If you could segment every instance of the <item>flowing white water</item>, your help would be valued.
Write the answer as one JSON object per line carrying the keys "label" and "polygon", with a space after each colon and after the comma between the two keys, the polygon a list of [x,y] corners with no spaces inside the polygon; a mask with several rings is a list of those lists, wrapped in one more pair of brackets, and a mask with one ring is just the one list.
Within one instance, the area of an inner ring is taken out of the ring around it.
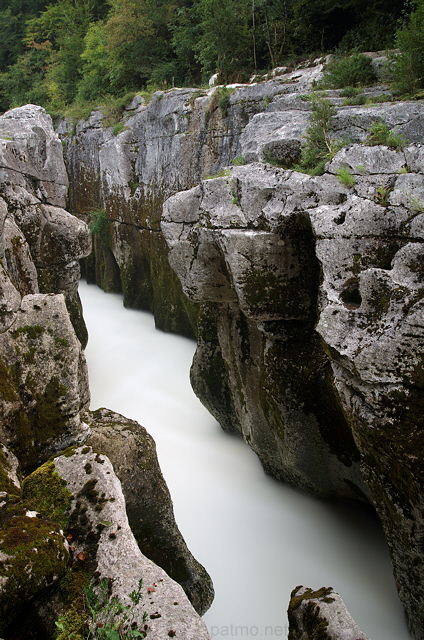
{"label": "flowing white water", "polygon": [[216,594],[214,603],[204,618],[213,639],[236,638],[267,640],[287,637],[286,612],[291,590],[301,584],[315,589],[330,585],[340,593],[354,619],[372,640],[410,640],[401,606],[396,594],[390,561],[382,532],[374,515],[357,506],[335,504],[312,499],[265,476],[257,458],[242,441],[224,433],[193,394],[189,381],[189,370],[195,348],[193,341],[155,330],[152,316],[148,313],[123,309],[121,296],[105,293],[95,286],[81,283],[80,291],[90,338],[86,349],[93,409],[107,407],[137,421],[147,428],[156,441],[160,464],[173,498],[176,519],[190,549],[212,576]]}

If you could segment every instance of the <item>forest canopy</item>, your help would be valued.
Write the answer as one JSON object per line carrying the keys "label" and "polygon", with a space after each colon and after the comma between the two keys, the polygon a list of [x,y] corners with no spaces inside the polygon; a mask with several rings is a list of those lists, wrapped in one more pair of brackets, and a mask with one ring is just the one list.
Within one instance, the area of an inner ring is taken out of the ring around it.
{"label": "forest canopy", "polygon": [[325,0],[57,0],[48,2],[41,0],[0,0],[0,111],[32,101],[58,112],[75,103],[82,104],[152,87],[199,86],[217,71],[222,82],[245,81],[254,73],[292,63],[303,56],[319,55],[325,52],[373,51],[391,48],[408,39],[410,16],[415,14],[419,38],[423,39],[424,0]]}

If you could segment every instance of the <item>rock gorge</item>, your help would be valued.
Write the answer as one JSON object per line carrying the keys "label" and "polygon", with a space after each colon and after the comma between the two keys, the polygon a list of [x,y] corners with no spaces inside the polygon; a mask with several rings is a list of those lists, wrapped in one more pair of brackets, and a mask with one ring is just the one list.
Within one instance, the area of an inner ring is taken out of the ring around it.
{"label": "rock gorge", "polygon": [[[210,90],[178,89],[154,94],[149,104],[137,97],[128,107],[121,128],[107,127],[102,112],[93,112],[87,121],[59,123],[67,174],[61,166],[61,147],[42,109],[32,106],[12,111],[0,118],[2,138],[2,310],[1,371],[2,440],[18,457],[24,472],[62,478],[74,496],[67,513],[74,514],[80,486],[67,467],[74,458],[77,470],[93,465],[93,449],[114,458],[107,448],[110,428],[121,443],[140,436],[141,428],[106,410],[97,415],[88,413],[88,385],[83,353],[86,335],[77,297],[78,260],[82,259],[85,276],[106,290],[123,291],[124,305],[153,311],[158,328],[197,337],[198,345],[190,376],[197,395],[226,431],[240,433],[258,455],[267,474],[317,496],[371,501],[380,517],[391,554],[397,587],[414,638],[424,638],[422,567],[423,504],[422,427],[424,152],[422,145],[424,108],[421,102],[388,102],[365,106],[344,106],[338,91],[326,92],[335,109],[331,136],[350,139],[327,165],[324,175],[314,177],[286,168],[298,161],[302,140],[311,119],[311,103],[307,98],[324,67],[318,60],[314,66],[292,72],[284,69],[267,81]],[[132,514],[131,498],[157,479],[139,479],[141,488],[132,487],[133,468],[145,468],[136,455],[124,472],[114,468],[126,496],[128,516],[140,548],[154,561],[151,548],[172,540],[169,556],[181,557],[186,580],[178,579],[198,611],[204,611],[212,597],[207,575],[187,551],[173,520],[169,497],[165,498],[167,518],[157,514],[154,541],[143,541],[142,514]],[[402,150],[366,145],[370,125],[377,120],[407,140]],[[18,484],[5,486],[19,512],[12,517],[25,518],[25,480],[22,498]],[[92,255],[86,223],[94,211],[96,222]],[[58,548],[56,573],[64,572],[62,547]],[[347,168],[352,179],[347,187],[337,175]],[[366,90],[369,96],[388,93],[383,86]],[[46,362],[46,376],[35,377],[41,360]],[[292,638],[302,637],[298,620],[291,629]],[[36,509],[44,518],[52,516],[43,504]],[[64,447],[83,444],[66,457]],[[108,536],[97,529],[96,545]],[[67,209],[80,219],[64,211],[68,175]],[[61,171],[47,173],[56,163]],[[48,456],[62,453],[49,464]]]}

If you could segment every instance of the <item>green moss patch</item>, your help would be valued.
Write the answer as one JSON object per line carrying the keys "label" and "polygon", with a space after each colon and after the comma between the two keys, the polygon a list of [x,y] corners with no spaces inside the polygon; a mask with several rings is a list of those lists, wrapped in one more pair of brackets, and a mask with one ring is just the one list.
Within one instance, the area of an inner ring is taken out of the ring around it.
{"label": "green moss patch", "polygon": [[37,511],[47,518],[58,524],[63,529],[66,527],[69,511],[71,504],[72,494],[67,488],[66,482],[61,478],[55,469],[54,463],[50,461],[37,469],[23,481],[23,498],[26,504],[32,509]]}
{"label": "green moss patch", "polygon": [[32,597],[38,592],[51,584],[66,571],[69,557],[64,545],[63,536],[50,522],[37,518],[33,518],[23,515],[12,518],[0,529],[0,549],[3,561],[0,565],[0,577],[5,579],[0,592],[0,609],[3,613],[0,623],[0,632],[13,618],[17,609],[23,601]]}

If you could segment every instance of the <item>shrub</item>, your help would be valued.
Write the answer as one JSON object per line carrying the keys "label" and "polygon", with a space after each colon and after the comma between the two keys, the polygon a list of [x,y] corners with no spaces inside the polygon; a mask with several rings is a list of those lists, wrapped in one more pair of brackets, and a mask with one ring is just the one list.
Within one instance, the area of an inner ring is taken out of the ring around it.
{"label": "shrub", "polygon": [[393,70],[395,86],[396,90],[403,94],[414,94],[424,87],[424,0],[415,0],[416,8],[410,15],[408,23],[398,30],[396,36],[396,45],[400,49],[400,53],[394,59]]}
{"label": "shrub", "polygon": [[325,164],[329,161],[340,148],[340,143],[330,138],[330,133],[332,125],[332,118],[335,113],[335,109],[327,99],[319,96],[312,96],[311,100],[312,104],[312,114],[310,124],[304,137],[304,142],[302,146],[300,164],[298,168],[307,172],[313,175],[319,175],[323,173]]}
{"label": "shrub", "polygon": [[365,94],[360,94],[349,98],[345,98],[343,102],[344,107],[345,106],[352,106],[363,105],[367,103],[368,102],[367,98]]}
{"label": "shrub", "polygon": [[376,81],[376,77],[372,65],[371,59],[363,54],[354,54],[347,57],[335,57],[327,66],[323,80],[325,84],[331,88],[338,89],[346,87],[370,85]]}
{"label": "shrub", "polygon": [[206,115],[210,116],[215,109],[218,108],[220,109],[223,117],[227,116],[231,96],[234,90],[224,86],[222,87],[218,87],[213,93],[207,105],[206,110]]}
{"label": "shrub", "polygon": [[357,96],[359,92],[360,94],[360,90],[358,87],[348,86],[347,86],[340,91],[340,97],[351,98]]}
{"label": "shrub", "polygon": [[101,240],[107,244],[109,239],[109,227],[110,221],[105,210],[101,209],[89,213],[90,216],[89,229],[92,235],[96,235],[100,236]]}
{"label": "shrub", "polygon": [[407,143],[406,139],[390,130],[387,124],[376,120],[369,128],[369,135],[366,141],[367,144],[372,146],[379,145],[384,145],[397,150],[401,150]]}

